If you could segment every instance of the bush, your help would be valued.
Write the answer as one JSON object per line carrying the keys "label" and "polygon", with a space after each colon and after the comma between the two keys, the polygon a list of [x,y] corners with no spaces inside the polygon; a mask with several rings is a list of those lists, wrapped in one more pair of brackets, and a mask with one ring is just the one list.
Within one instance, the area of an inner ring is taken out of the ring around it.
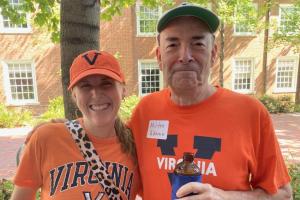
{"label": "bush", "polygon": [[294,109],[295,105],[290,96],[282,96],[277,99],[279,103],[279,105],[278,109],[280,113],[285,113],[294,112]]}
{"label": "bush", "polygon": [[54,98],[51,100],[49,100],[49,102],[47,110],[37,118],[33,121],[32,125],[35,126],[43,122],[47,122],[51,121],[51,119],[65,118],[64,113],[64,108],[63,97],[61,96],[57,96],[59,97]]}
{"label": "bush", "polygon": [[278,103],[276,99],[270,96],[265,95],[259,98],[259,99],[264,105],[270,113],[277,113],[278,111]]}
{"label": "bush", "polygon": [[120,116],[122,120],[127,121],[130,117],[132,113],[132,111],[136,105],[139,101],[140,100],[138,96],[134,95],[133,95],[126,97],[122,102],[119,112],[119,116]]}
{"label": "bush", "polygon": [[24,109],[10,108],[6,107],[5,105],[0,103],[0,128],[10,128],[27,125],[32,121],[32,113],[29,111]]}
{"label": "bush", "polygon": [[[9,200],[12,194],[13,190],[13,183],[10,181],[5,179],[1,179],[3,180],[0,180],[0,200]],[[40,200],[40,192],[39,190],[36,194],[36,200]]]}
{"label": "bush", "polygon": [[300,112],[300,104],[296,104],[294,110],[294,112]]}
{"label": "bush", "polygon": [[13,184],[9,181],[5,179],[1,180],[0,181],[0,199],[3,200],[9,200],[11,196],[13,189]]}
{"label": "bush", "polygon": [[268,110],[271,113],[285,113],[294,112],[295,108],[295,104],[292,101],[290,96],[281,96],[277,98],[266,95],[263,96],[258,99],[264,104],[264,105]]}
{"label": "bush", "polygon": [[300,200],[300,163],[296,163],[298,164],[290,164],[288,167],[289,173],[291,177],[291,183],[293,191],[293,199],[296,200]]}
{"label": "bush", "polygon": [[49,100],[49,104],[46,112],[41,115],[40,118],[43,121],[49,121],[50,119],[59,118],[65,118],[64,111],[64,104],[62,95],[57,97],[51,100]]}

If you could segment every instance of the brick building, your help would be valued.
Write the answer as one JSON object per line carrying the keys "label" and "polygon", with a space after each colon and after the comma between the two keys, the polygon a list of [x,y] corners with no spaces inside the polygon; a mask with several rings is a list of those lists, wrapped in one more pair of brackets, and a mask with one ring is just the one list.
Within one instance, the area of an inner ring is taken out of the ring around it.
{"label": "brick building", "polygon": [[[30,24],[14,25],[6,18],[0,15],[0,102],[8,106],[18,107],[22,106],[33,111],[37,115],[45,111],[49,100],[62,94],[60,78],[60,48],[58,44],[53,44],[45,32],[32,28]],[[162,75],[158,68],[155,56],[155,25],[162,12],[162,8],[150,9],[138,3],[136,5],[124,10],[121,16],[115,16],[110,22],[101,22],[100,45],[102,49],[117,55],[121,64],[126,77],[128,95],[135,94],[141,96],[160,89],[163,87]],[[262,61],[264,36],[263,31],[257,33],[249,31],[245,24],[236,24],[226,28],[225,37],[224,82],[224,87],[243,93],[259,96],[262,92]],[[294,97],[296,89],[296,83],[299,55],[294,53],[290,47],[284,46],[271,49],[268,53],[268,61],[267,94],[272,95],[288,94]],[[275,21],[281,27],[288,22],[283,11],[289,11],[292,5],[287,1],[279,1],[282,2],[271,11],[271,21]],[[212,70],[210,78],[212,83],[218,84],[219,69],[218,60]],[[217,42],[220,37],[217,33]],[[17,0],[11,1],[17,4]]]}

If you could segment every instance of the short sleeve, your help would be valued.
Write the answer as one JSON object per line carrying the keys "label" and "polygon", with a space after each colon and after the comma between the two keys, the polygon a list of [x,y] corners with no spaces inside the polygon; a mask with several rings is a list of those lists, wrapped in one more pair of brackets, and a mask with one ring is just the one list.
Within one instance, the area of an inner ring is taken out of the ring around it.
{"label": "short sleeve", "polygon": [[256,155],[256,164],[254,172],[252,172],[251,182],[252,188],[261,188],[270,194],[274,194],[277,193],[278,189],[284,185],[290,182],[290,178],[286,167],[275,132],[272,122],[272,120],[270,116],[266,110],[263,110],[260,117],[260,130],[258,144],[256,144],[257,148]]}
{"label": "short sleeve", "polygon": [[41,144],[39,140],[39,133],[37,129],[36,131],[31,137],[28,143],[27,143],[19,165],[15,176],[13,180],[14,184],[22,187],[39,188],[42,184],[42,176],[41,163],[42,159],[41,157],[42,151]]}

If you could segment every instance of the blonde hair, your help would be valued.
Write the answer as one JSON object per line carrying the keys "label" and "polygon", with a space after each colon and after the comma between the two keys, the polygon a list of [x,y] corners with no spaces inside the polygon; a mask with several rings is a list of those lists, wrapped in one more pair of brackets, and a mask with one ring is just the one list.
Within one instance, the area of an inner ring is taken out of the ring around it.
{"label": "blonde hair", "polygon": [[135,162],[137,161],[137,158],[135,144],[133,136],[131,131],[120,118],[119,116],[118,116],[115,122],[115,126],[116,134],[121,144],[121,148],[124,153],[126,153],[130,154]]}

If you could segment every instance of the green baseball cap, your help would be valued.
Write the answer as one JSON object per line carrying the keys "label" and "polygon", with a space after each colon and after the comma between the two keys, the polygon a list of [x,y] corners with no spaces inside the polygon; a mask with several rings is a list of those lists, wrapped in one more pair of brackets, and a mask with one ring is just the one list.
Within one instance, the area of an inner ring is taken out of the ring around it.
{"label": "green baseball cap", "polygon": [[188,3],[183,3],[178,6],[174,8],[169,10],[161,16],[159,20],[157,26],[157,30],[159,34],[167,25],[167,24],[173,20],[178,17],[185,16],[192,16],[197,18],[205,23],[213,34],[218,28],[220,22],[218,17],[211,11],[205,8]]}

